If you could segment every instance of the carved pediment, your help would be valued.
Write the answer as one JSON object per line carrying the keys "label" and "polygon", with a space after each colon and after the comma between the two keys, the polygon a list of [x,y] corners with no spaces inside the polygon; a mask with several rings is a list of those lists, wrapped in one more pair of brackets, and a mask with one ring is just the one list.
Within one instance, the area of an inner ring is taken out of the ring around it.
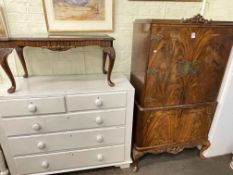
{"label": "carved pediment", "polygon": [[206,24],[211,23],[211,19],[210,21],[204,18],[202,15],[198,14],[197,15],[191,18],[183,19],[182,18],[182,23],[186,23],[201,24]]}

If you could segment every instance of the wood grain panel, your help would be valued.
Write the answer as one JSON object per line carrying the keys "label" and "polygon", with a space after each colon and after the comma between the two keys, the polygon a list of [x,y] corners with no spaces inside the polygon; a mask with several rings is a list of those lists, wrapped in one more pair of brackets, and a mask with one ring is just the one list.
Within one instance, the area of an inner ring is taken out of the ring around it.
{"label": "wood grain panel", "polygon": [[213,105],[204,105],[196,108],[184,109],[180,111],[176,132],[175,142],[178,143],[185,143],[185,144],[194,142],[198,140],[204,140],[208,139],[208,135],[211,123],[212,123],[213,116],[215,111],[215,104],[211,104]]}
{"label": "wood grain panel", "polygon": [[136,118],[135,125],[135,132],[134,139],[135,147],[139,150],[144,150],[153,149],[158,151],[165,147],[169,147],[171,148],[177,145],[183,145],[183,147],[191,143],[196,145],[203,141],[208,140],[208,134],[209,130],[213,117],[215,111],[216,103],[210,104],[203,104],[192,106],[173,107],[166,109],[150,109],[142,108],[136,104],[135,111]]}
{"label": "wood grain panel", "polygon": [[152,111],[141,111],[136,108],[136,113],[137,117],[136,122],[136,132],[135,139],[137,147],[148,147],[162,145],[172,144],[173,142],[175,127],[174,128],[173,123],[176,123],[177,115],[177,111],[172,110],[162,111],[164,110]]}
{"label": "wood grain panel", "polygon": [[145,94],[145,106],[168,106],[184,104],[189,104],[202,103],[216,101],[217,96],[225,70],[233,41],[232,35],[233,31],[232,29],[225,30],[218,28],[212,28],[182,27],[154,27],[152,30],[152,41],[147,73],[147,80]]}

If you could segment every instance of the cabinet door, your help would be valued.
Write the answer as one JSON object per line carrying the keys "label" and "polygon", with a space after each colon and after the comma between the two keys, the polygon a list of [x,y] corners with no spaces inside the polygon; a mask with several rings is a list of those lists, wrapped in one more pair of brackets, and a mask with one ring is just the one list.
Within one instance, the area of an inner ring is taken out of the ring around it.
{"label": "cabinet door", "polygon": [[134,139],[135,147],[139,150],[147,150],[152,148],[157,149],[155,148],[161,149],[175,147],[178,145],[189,146],[200,144],[208,139],[208,134],[212,121],[216,106],[216,103],[209,103],[211,104],[196,105],[184,106],[172,108],[167,108],[155,110],[149,110],[141,111],[136,107],[135,113],[135,117]]}
{"label": "cabinet door", "polygon": [[216,100],[230,52],[233,41],[233,29],[196,27],[178,26],[158,26],[152,28],[151,43],[150,55],[149,57],[147,75],[144,106],[171,106],[185,104],[192,104],[216,101]]}
{"label": "cabinet door", "polygon": [[[192,34],[196,36],[190,43],[191,48],[189,49],[190,55],[192,59],[190,63],[186,61],[188,56],[184,57],[183,70],[185,71],[180,75],[184,77],[185,83],[185,96],[183,99],[183,104],[203,103],[216,101],[228,61],[233,42],[233,29],[226,29],[218,27],[212,28],[190,28],[188,32],[192,35]],[[187,70],[187,75],[184,75],[185,73],[186,67],[190,69],[190,71]]]}
{"label": "cabinet door", "polygon": [[177,115],[181,112],[178,110],[158,110],[140,111],[136,109],[136,119],[134,135],[135,146],[139,149],[147,149],[157,147],[166,146],[171,144],[174,142],[176,125],[177,123]]}
{"label": "cabinet door", "polygon": [[202,140],[207,140],[208,138],[208,134],[212,121],[215,110],[215,104],[210,104],[212,105],[205,105],[197,107],[192,108],[182,109],[182,112],[180,116],[177,117],[180,119],[176,120],[179,122],[175,125],[177,126],[175,139],[177,144],[184,144],[201,143]]}
{"label": "cabinet door", "polygon": [[174,27],[157,27],[152,31],[151,40],[151,46],[149,60],[148,64],[146,85],[145,96],[145,106],[170,106],[177,105],[183,103],[181,98],[183,93],[183,83],[179,76],[178,67],[178,63],[183,56],[182,50],[182,46],[177,39],[172,39],[175,37],[182,38],[181,33],[182,35],[181,29]]}

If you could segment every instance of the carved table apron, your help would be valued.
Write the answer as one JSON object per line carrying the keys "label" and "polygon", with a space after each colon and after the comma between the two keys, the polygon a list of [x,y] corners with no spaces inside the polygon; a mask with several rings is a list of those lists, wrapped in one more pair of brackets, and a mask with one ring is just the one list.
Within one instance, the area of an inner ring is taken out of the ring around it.
{"label": "carved table apron", "polygon": [[[34,47],[46,48],[53,51],[64,51],[68,50],[72,48],[88,46],[100,46],[103,50],[103,65],[102,69],[104,74],[107,74],[107,78],[109,86],[114,86],[114,84],[111,80],[111,74],[114,66],[115,60],[115,51],[113,45],[114,38],[106,35],[101,36],[75,36],[75,38],[68,37],[66,38],[62,37],[58,38],[59,37],[39,38],[12,38],[1,40],[0,38],[0,64],[3,69],[7,75],[11,82],[11,86],[8,90],[8,93],[14,93],[16,89],[16,83],[13,75],[9,67],[7,59],[9,55],[15,49],[18,55],[20,61],[23,67],[25,73],[24,76],[26,79],[28,76],[28,72],[26,64],[23,53],[23,48],[27,46]],[[108,70],[105,70],[107,56],[109,57],[109,61]]]}

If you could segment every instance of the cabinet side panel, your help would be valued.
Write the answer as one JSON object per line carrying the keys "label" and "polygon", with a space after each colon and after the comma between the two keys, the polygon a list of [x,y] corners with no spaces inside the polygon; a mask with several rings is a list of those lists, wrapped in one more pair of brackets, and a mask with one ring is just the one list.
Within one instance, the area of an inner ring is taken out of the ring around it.
{"label": "cabinet side panel", "polygon": [[135,22],[134,24],[133,41],[132,56],[131,75],[131,82],[135,88],[136,90],[136,100],[141,104],[144,100],[144,87],[145,83],[147,66],[148,56],[150,48],[150,35],[151,25],[149,22],[139,23]]}

